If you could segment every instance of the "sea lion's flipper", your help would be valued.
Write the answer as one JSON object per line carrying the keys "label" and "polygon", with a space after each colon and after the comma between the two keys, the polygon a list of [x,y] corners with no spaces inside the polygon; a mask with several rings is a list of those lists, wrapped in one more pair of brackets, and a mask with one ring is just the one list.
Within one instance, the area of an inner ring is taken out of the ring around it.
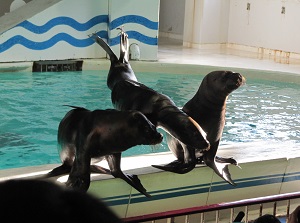
{"label": "sea lion's flipper", "polygon": [[215,173],[230,184],[234,186],[236,186],[231,177],[231,175],[229,171],[228,165],[231,164],[238,166],[237,162],[235,159],[231,158],[214,157],[214,159],[209,159],[207,155],[205,154],[204,153],[203,159],[206,165],[213,169]]}
{"label": "sea lion's flipper", "polygon": [[97,165],[91,165],[90,168],[91,173],[95,173],[106,174],[111,174],[111,171],[107,169]]}
{"label": "sea lion's flipper", "polygon": [[109,57],[112,63],[113,62],[114,62],[118,60],[117,56],[115,54],[107,43],[100,37],[95,33],[94,33],[90,35],[89,36],[94,39],[93,40],[103,48],[109,56]]}
{"label": "sea lion's flipper", "polygon": [[186,146],[173,136],[167,132],[166,133],[166,140],[169,148],[174,155],[177,159],[168,164],[164,165],[153,165],[151,166],[162,170],[176,173],[180,174],[184,174],[192,170],[195,166],[194,162],[186,163],[184,161],[185,153],[184,155],[184,150],[187,149]]}
{"label": "sea lion's flipper", "polygon": [[147,197],[150,198],[151,196],[146,190],[139,179],[137,175],[123,174],[123,176],[118,177],[122,179],[125,181],[134,188],[138,191],[143,194]]}
{"label": "sea lion's flipper", "polygon": [[115,178],[119,178],[124,180],[125,181],[134,188],[138,191],[143,194],[147,197],[151,197],[151,195],[147,193],[145,188],[144,188],[142,184],[136,175],[132,175],[126,174],[123,173],[120,167],[121,157],[121,153],[116,153],[114,154],[105,156],[112,174]]}
{"label": "sea lion's flipper", "polygon": [[53,169],[53,170],[46,174],[40,177],[41,179],[46,178],[48,178],[62,175],[70,173],[72,167],[69,165],[65,163],[62,164],[62,165]]}
{"label": "sea lion's flipper", "polygon": [[215,161],[219,163],[227,163],[232,164],[238,166],[238,164],[236,160],[231,157],[230,158],[226,158],[218,156],[215,156]]}
{"label": "sea lion's flipper", "polygon": [[128,59],[129,55],[128,56],[129,50],[129,46],[128,35],[124,32],[122,28],[117,28],[121,30],[120,41],[120,53],[119,62],[124,63],[128,63]]}
{"label": "sea lion's flipper", "polygon": [[162,170],[176,173],[180,174],[184,174],[190,172],[193,168],[194,170],[195,165],[193,165],[187,164],[179,160],[175,160],[168,164],[164,165],[153,165],[151,166]]}
{"label": "sea lion's flipper", "polygon": [[67,187],[70,187],[77,190],[83,191],[87,191],[90,185],[90,165],[91,159],[88,153],[85,151],[81,154],[79,154],[77,149],[76,153],[77,152],[73,163],[72,168],[67,181],[66,184]]}
{"label": "sea lion's flipper", "polygon": [[[159,165],[151,165],[154,167],[162,170],[176,173],[180,174],[184,174],[189,172],[194,169],[196,165],[196,161],[195,150],[194,148],[186,145],[178,140],[168,132],[167,133],[167,140],[168,146],[173,153],[177,159],[177,160],[174,161],[168,164],[163,166]],[[206,148],[206,144],[201,148]]]}
{"label": "sea lion's flipper", "polygon": [[[180,174],[184,174],[189,172],[195,168],[196,164],[196,154],[195,147],[200,151],[205,150],[209,150],[211,144],[207,141],[205,133],[196,121],[195,121],[189,116],[171,103],[166,109],[161,109],[158,115],[159,117],[159,122],[158,126],[166,131],[169,136],[167,137],[168,145],[170,149],[177,158],[178,159],[166,165],[162,166],[156,165],[152,165],[153,167],[164,170]],[[170,139],[177,139],[176,143]]]}

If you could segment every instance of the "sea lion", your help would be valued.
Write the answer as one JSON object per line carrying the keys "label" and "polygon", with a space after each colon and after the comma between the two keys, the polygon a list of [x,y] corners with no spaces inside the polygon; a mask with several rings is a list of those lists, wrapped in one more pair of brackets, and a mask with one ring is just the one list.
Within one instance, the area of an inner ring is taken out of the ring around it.
{"label": "sea lion", "polygon": [[[207,135],[207,139],[210,143],[210,150],[201,153],[197,153],[196,157],[199,162],[204,161],[204,163],[215,171],[215,173],[221,177],[230,184],[235,185],[231,178],[231,176],[228,167],[229,164],[237,165],[236,159],[230,158],[225,158],[216,156],[217,151],[222,134],[225,123],[226,102],[230,93],[237,89],[245,83],[245,79],[241,74],[230,71],[213,71],[206,75],[202,81],[198,90],[192,99],[185,104],[182,109],[185,112],[195,120],[203,129]],[[167,140],[169,148],[178,159],[176,162],[184,162],[184,154],[182,144],[175,138],[170,135],[167,135]],[[154,166],[164,170],[172,169],[172,163],[165,166]]]}
{"label": "sea lion", "polygon": [[[79,189],[84,191],[88,190],[90,183],[90,172],[95,172],[100,173],[111,174],[115,177],[122,179],[144,195],[150,197],[146,190],[135,175],[124,174],[121,170],[120,166],[121,158],[121,153],[131,147],[142,144],[147,145],[152,145],[161,143],[163,137],[156,129],[154,125],[140,112],[136,111],[118,111],[114,109],[100,110],[91,111],[80,107],[70,106],[75,108],[69,111],[61,121],[58,128],[58,150],[62,165],[54,169],[45,176],[46,178],[70,173],[66,185],[73,188]],[[97,165],[90,165],[101,160],[105,157],[109,165],[110,171]]]}
{"label": "sea lion", "polygon": [[178,173],[186,173],[192,170],[196,166],[195,148],[200,151],[209,150],[209,143],[205,137],[205,133],[199,125],[189,116],[175,105],[175,104],[169,97],[154,90],[138,82],[136,77],[128,61],[128,49],[129,43],[127,34],[121,29],[120,40],[120,55],[119,60],[117,57],[109,46],[100,37],[94,34],[91,37],[108,53],[111,63],[110,69],[108,74],[107,83],[108,87],[112,90],[111,95],[112,102],[115,108],[122,111],[129,110],[137,110],[143,113],[154,125],[163,129],[177,139],[179,143],[182,143],[182,147],[184,151],[184,162],[172,166],[172,171]]}

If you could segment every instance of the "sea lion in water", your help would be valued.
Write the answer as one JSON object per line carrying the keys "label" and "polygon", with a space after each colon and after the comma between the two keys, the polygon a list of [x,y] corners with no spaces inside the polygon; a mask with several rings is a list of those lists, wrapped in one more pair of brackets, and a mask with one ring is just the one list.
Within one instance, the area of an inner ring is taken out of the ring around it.
{"label": "sea lion in water", "polygon": [[[221,177],[230,184],[235,185],[231,178],[231,176],[228,167],[229,164],[237,165],[237,161],[232,158],[225,158],[216,156],[217,151],[222,134],[225,123],[226,102],[229,94],[245,83],[245,79],[241,74],[228,71],[213,71],[204,77],[198,90],[192,99],[187,102],[182,109],[185,112],[195,120],[203,129],[207,135],[207,139],[210,143],[210,150],[201,153],[197,153],[196,157],[199,162],[204,161],[204,163],[215,171],[215,173]],[[184,162],[184,154],[182,144],[175,138],[170,135],[167,135],[167,140],[169,148],[178,159],[176,162]],[[164,170],[168,170],[172,171],[173,164],[171,163],[165,166],[154,166]]]}
{"label": "sea lion in water", "polygon": [[[58,150],[62,163],[62,165],[54,169],[45,176],[46,178],[60,175],[70,173],[66,185],[70,187],[79,189],[85,191],[89,188],[90,182],[90,172],[102,173],[107,174],[111,174],[115,177],[123,179],[129,184],[137,190],[148,197],[150,196],[140,182],[136,175],[123,174],[120,167],[121,157],[121,153],[131,147],[142,144],[147,145],[152,145],[161,143],[163,137],[156,129],[154,125],[140,112],[136,111],[119,111],[112,109],[91,111],[84,108],[70,106],[74,108],[66,114],[59,124],[58,133]],[[90,164],[101,161],[104,157],[108,163],[110,171],[97,165]]]}
{"label": "sea lion in water", "polygon": [[110,69],[108,74],[107,83],[108,87],[112,90],[111,96],[114,107],[119,110],[137,110],[143,113],[155,126],[160,127],[177,139],[180,144],[181,142],[184,153],[184,161],[172,166],[172,171],[178,173],[186,173],[192,170],[196,166],[195,147],[200,152],[209,149],[209,142],[205,139],[205,134],[201,127],[189,116],[175,105],[175,104],[168,96],[161,94],[150,88],[138,82],[136,77],[128,61],[128,48],[129,44],[127,35],[121,28],[120,41],[120,55],[119,60],[117,57],[109,46],[100,37],[94,34],[91,37],[108,53],[111,63]]}

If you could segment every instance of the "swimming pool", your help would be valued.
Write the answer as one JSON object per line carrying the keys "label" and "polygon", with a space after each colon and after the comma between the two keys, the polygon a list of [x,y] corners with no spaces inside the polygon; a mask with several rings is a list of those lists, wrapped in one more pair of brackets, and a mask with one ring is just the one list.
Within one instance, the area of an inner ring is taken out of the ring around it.
{"label": "swimming pool", "polygon": [[[60,162],[56,147],[57,128],[60,121],[70,108],[62,105],[72,105],[85,107],[91,110],[113,108],[111,103],[110,92],[106,85],[107,71],[81,71],[83,72],[41,73],[0,73],[1,82],[0,87],[1,100],[0,105],[1,120],[0,127],[0,169],[40,165]],[[287,142],[300,148],[300,118],[299,83],[290,83],[250,78],[246,76],[248,83],[231,94],[227,103],[227,120],[221,143],[222,145],[240,142],[251,142],[260,141],[278,143]],[[205,74],[174,74],[139,72],[137,76],[139,81],[172,98],[178,106],[183,106],[185,102],[193,96]],[[122,156],[127,156],[157,152],[169,151],[164,141],[159,147],[154,150],[149,146],[137,146],[124,152]]]}

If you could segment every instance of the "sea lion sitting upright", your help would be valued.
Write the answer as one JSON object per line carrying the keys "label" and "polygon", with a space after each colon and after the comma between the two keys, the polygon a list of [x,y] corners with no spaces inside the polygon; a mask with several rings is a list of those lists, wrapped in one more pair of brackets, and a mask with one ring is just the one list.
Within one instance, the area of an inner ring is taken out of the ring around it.
{"label": "sea lion sitting upright", "polygon": [[108,87],[112,90],[111,96],[114,107],[119,110],[137,110],[143,113],[155,126],[160,127],[177,139],[182,145],[184,155],[183,163],[177,163],[173,165],[171,171],[178,173],[186,173],[192,170],[196,166],[195,148],[201,151],[209,149],[209,142],[205,139],[205,134],[201,127],[189,116],[175,105],[175,104],[168,96],[161,94],[150,88],[138,82],[136,77],[128,61],[128,48],[129,44],[127,35],[121,28],[120,41],[120,55],[119,60],[112,50],[100,37],[95,34],[91,37],[106,51],[109,56],[111,63],[110,69],[108,74],[107,83]]}
{"label": "sea lion sitting upright", "polygon": [[[231,176],[228,167],[229,164],[237,165],[237,161],[232,158],[224,158],[216,156],[217,151],[222,134],[225,123],[226,102],[229,94],[245,83],[245,79],[241,74],[228,71],[213,71],[204,77],[198,90],[192,99],[187,102],[182,109],[185,112],[193,118],[203,129],[207,135],[207,139],[210,143],[210,150],[201,153],[197,153],[196,157],[198,161],[204,161],[204,163],[215,171],[215,173],[221,177],[230,184],[235,185],[231,178]],[[167,141],[169,147],[178,160],[177,162],[183,162],[184,156],[182,145],[177,139],[167,134]],[[165,166],[154,166],[164,170],[172,169],[172,164]]]}
{"label": "sea lion sitting upright", "polygon": [[[85,191],[89,188],[90,182],[90,172],[109,174],[122,179],[144,195],[150,197],[136,175],[123,174],[120,167],[121,157],[121,153],[131,147],[142,144],[149,145],[160,144],[163,138],[161,134],[157,132],[156,128],[141,112],[135,111],[120,111],[112,109],[91,111],[84,108],[70,106],[75,109],[70,110],[60,122],[58,130],[58,150],[62,165],[54,169],[42,178],[47,178],[64,174],[70,173],[66,185],[70,187]],[[91,165],[91,163],[95,163],[100,161],[105,158],[107,160],[110,170],[97,165]]]}

